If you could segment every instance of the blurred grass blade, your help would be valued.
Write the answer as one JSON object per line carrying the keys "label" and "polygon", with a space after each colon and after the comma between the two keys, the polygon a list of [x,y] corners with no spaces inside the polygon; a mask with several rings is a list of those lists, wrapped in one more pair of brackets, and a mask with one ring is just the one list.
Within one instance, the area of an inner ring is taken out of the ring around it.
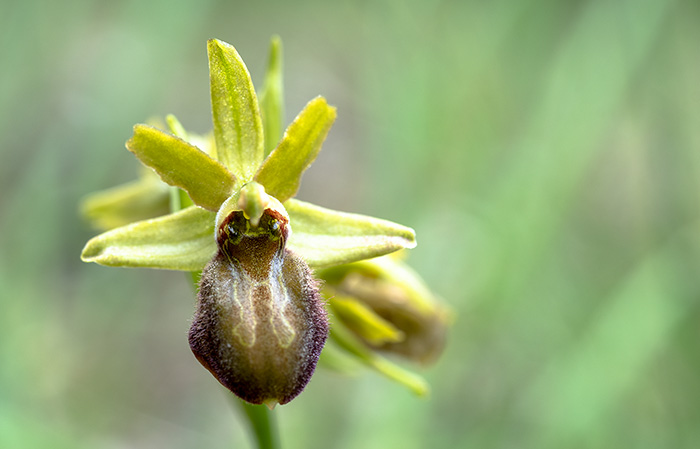
{"label": "blurred grass blade", "polygon": [[352,262],[368,258],[376,257],[405,248],[412,248],[416,246],[415,233],[412,229],[389,221],[357,214],[344,213],[331,210],[290,198],[284,205],[290,217],[292,234],[288,243],[289,247],[303,257],[311,267],[320,267]]}
{"label": "blurred grass blade", "polygon": [[81,255],[81,259],[86,262],[94,262],[102,265],[111,266],[143,267],[190,271],[200,271],[209,261],[216,250],[213,230],[215,213],[193,206],[179,212],[154,219],[138,222],[106,232],[88,241]]}
{"label": "blurred grass blade", "polygon": [[196,147],[178,138],[146,125],[135,125],[134,130],[134,135],[126,144],[128,150],[135,154],[141,162],[155,170],[166,183],[183,189],[188,192],[195,204],[212,211],[217,211],[220,206],[232,192],[237,179],[221,164]]}
{"label": "blurred grass blade", "polygon": [[267,70],[263,86],[259,94],[260,108],[262,119],[264,133],[265,151],[265,157],[276,147],[279,141],[283,130],[284,110],[283,89],[282,60],[282,44],[279,36],[273,36],[270,45],[270,51]]}
{"label": "blurred grass blade", "polygon": [[336,109],[328,105],[325,99],[319,96],[309,102],[287,129],[279,145],[266,159],[255,177],[256,181],[264,185],[267,193],[275,197],[281,202],[293,197],[298,190],[302,174],[316,158],[327,135],[336,117]]}
{"label": "blurred grass blade", "polygon": [[524,393],[521,405],[524,410],[539,409],[538,415],[533,417],[543,429],[556,429],[556,433],[542,433],[551,439],[535,447],[570,447],[590,436],[592,432],[605,426],[609,418],[616,413],[616,409],[629,407],[630,387],[642,383],[642,389],[649,388],[644,379],[652,372],[658,374],[660,355],[672,350],[678,326],[687,326],[690,309],[697,308],[699,290],[696,265],[685,263],[697,259],[700,252],[700,239],[694,230],[678,235],[659,251],[651,254],[624,278],[603,305],[590,325],[573,344],[550,363]]}
{"label": "blurred grass blade", "polygon": [[[492,219],[505,225],[500,234],[513,241],[503,241],[508,273],[500,273],[507,281],[512,300],[518,301],[550,255],[549,249],[561,239],[561,232],[570,228],[562,227],[563,219],[577,201],[575,196],[591,187],[583,184],[588,178],[592,164],[600,162],[598,158],[602,150],[609,148],[600,141],[608,137],[611,127],[641,70],[646,70],[647,60],[654,55],[658,36],[672,2],[664,0],[647,0],[641,8],[637,4],[603,1],[585,2],[569,29],[544,77],[542,93],[538,95],[508,164],[499,167],[499,176],[491,185],[489,196],[484,199],[499,214]],[[620,16],[630,20],[619,21]],[[512,212],[517,210],[517,220]]]}
{"label": "blurred grass blade", "polygon": [[264,156],[264,136],[258,102],[248,70],[233,46],[221,41],[214,39],[208,41],[208,46],[213,127],[219,160],[243,183],[251,181]]}

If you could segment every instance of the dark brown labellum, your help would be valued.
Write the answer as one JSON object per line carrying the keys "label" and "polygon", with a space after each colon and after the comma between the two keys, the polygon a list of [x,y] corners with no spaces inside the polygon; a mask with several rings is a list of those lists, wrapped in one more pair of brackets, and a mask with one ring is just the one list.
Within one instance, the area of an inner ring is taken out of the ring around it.
{"label": "dark brown labellum", "polygon": [[276,403],[285,404],[298,395],[310,380],[328,334],[328,320],[316,281],[305,261],[284,247],[289,234],[287,217],[273,209],[266,209],[256,227],[252,226],[241,210],[232,211],[218,228],[218,252],[203,271],[197,301],[197,308],[189,334],[190,346],[197,359],[226,387],[238,396],[251,403],[272,405]]}

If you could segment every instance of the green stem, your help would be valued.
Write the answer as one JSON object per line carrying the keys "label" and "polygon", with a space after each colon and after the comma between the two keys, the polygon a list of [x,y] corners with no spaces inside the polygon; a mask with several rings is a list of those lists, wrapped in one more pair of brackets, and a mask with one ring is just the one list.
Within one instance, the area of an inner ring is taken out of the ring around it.
{"label": "green stem", "polygon": [[236,398],[236,400],[247,417],[251,427],[252,432],[257,442],[259,449],[279,449],[280,445],[273,416],[266,406],[262,405],[253,405]]}

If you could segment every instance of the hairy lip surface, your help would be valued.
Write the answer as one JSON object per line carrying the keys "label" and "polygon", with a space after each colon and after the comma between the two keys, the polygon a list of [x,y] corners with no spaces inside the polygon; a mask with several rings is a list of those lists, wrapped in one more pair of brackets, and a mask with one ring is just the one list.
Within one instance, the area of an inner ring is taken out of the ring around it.
{"label": "hairy lip surface", "polygon": [[217,241],[219,249],[202,274],[195,315],[189,333],[190,346],[197,359],[225,386],[242,399],[255,404],[276,403],[285,404],[298,395],[310,380],[328,334],[328,319],[319,292],[318,283],[303,260],[284,247],[289,233],[287,221],[275,210],[266,210],[258,226],[251,229],[240,210],[232,212],[220,227]]}

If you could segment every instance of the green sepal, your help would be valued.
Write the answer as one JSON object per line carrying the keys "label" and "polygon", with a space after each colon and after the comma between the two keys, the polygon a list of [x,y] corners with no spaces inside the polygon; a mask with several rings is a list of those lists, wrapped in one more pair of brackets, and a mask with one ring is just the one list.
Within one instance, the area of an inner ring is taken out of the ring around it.
{"label": "green sepal", "polygon": [[213,237],[215,213],[206,210],[196,206],[191,206],[181,211],[165,216],[139,222],[111,230],[95,237],[86,244],[81,255],[81,260],[108,266],[143,267],[189,271],[199,271],[209,262],[216,250],[216,244]]}
{"label": "green sepal", "polygon": [[407,370],[380,356],[368,348],[347,328],[340,322],[336,320],[332,324],[331,328],[330,339],[368,367],[388,378],[399,383],[408,388],[414,393],[419,396],[427,396],[429,393],[429,386],[425,379],[419,375]]}
{"label": "green sepal", "polygon": [[169,187],[162,183],[154,174],[150,172],[150,176],[144,176],[140,179],[132,182],[90,194],[81,203],[81,214],[96,228],[102,230],[108,230],[129,224],[138,221],[156,217],[169,213]]}
{"label": "green sepal", "polygon": [[352,297],[335,294],[331,296],[328,302],[336,318],[343,321],[346,326],[357,334],[371,345],[378,346],[387,343],[401,342],[404,338],[404,333],[391,323],[380,316],[369,307],[358,300]]}
{"label": "green sepal", "polygon": [[288,247],[302,256],[309,265],[316,268],[353,262],[364,259],[376,257],[405,248],[412,248],[416,246],[415,233],[412,229],[389,221],[362,215],[334,211],[294,199],[290,199],[283,204],[289,214],[291,227],[293,231],[288,243]]}
{"label": "green sepal", "polygon": [[133,153],[146,165],[154,169],[160,176],[163,181],[173,186],[179,187],[188,192],[195,204],[211,211],[217,211],[222,203],[231,195],[236,184],[236,178],[221,164],[196,147],[181,139],[146,125],[135,125],[134,130],[134,135],[126,144],[127,149]]}
{"label": "green sepal", "polygon": [[336,109],[328,105],[325,99],[319,96],[309,102],[287,129],[280,143],[265,160],[255,176],[255,180],[265,186],[266,192],[283,202],[295,195],[299,187],[302,174],[316,158],[327,135],[336,117]]}
{"label": "green sepal", "polygon": [[270,51],[267,69],[263,86],[259,93],[260,110],[262,118],[264,134],[265,150],[265,157],[275,148],[279,141],[283,130],[283,113],[284,109],[283,100],[282,54],[282,44],[279,36],[273,36],[270,45]]}
{"label": "green sepal", "polygon": [[262,122],[258,102],[249,73],[244,63],[233,46],[219,40],[213,39],[208,41],[208,47],[213,126],[218,158],[242,183],[252,180],[264,157],[264,139]]}

